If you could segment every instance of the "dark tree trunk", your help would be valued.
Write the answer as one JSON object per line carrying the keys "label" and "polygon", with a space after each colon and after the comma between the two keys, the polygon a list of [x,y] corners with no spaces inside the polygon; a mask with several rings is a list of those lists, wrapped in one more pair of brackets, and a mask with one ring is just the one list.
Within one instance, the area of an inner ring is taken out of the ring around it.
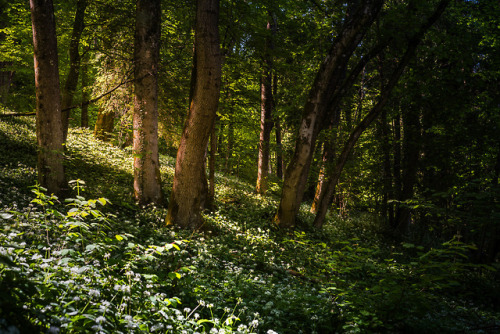
{"label": "dark tree trunk", "polygon": [[345,76],[349,59],[378,14],[384,1],[373,0],[356,7],[348,17],[340,33],[334,42],[328,55],[321,65],[309,94],[303,113],[294,153],[286,171],[280,203],[274,221],[281,228],[293,228],[295,224],[295,218],[302,200],[315,147],[317,137],[324,123],[328,118],[328,112],[337,110],[337,105],[340,100],[342,83]]}
{"label": "dark tree trunk", "polygon": [[383,171],[382,175],[383,179],[383,192],[382,211],[382,215],[388,222],[389,226],[393,226],[394,214],[394,206],[388,201],[394,198],[394,194],[392,184],[391,162],[390,153],[391,148],[389,135],[390,131],[387,118],[387,114],[385,110],[382,112],[381,119],[380,124],[379,124],[381,136],[383,160]]}
{"label": "dark tree trunk", "polygon": [[206,206],[207,190],[205,167],[205,153],[216,115],[220,91],[221,71],[221,55],[220,50],[218,24],[219,0],[198,0],[197,6],[195,36],[196,72],[196,81],[193,96],[188,115],[184,128],[177,156],[175,173],[167,218],[167,224],[173,224],[184,228],[199,229],[203,224],[202,211]]}
{"label": "dark tree trunk", "polygon": [[[403,202],[412,198],[414,193],[414,187],[417,180],[417,176],[420,147],[420,123],[419,119],[420,113],[413,106],[409,106],[404,109],[402,114],[403,118],[403,146],[402,175],[402,189],[400,201]],[[404,233],[408,230],[410,222],[410,216],[411,210],[404,204],[399,206],[396,215],[396,228],[400,233]]]}
{"label": "dark tree trunk", "polygon": [[212,129],[210,137],[209,165],[209,176],[208,181],[209,185],[208,192],[208,199],[206,207],[210,210],[214,210],[215,194],[215,170],[216,164],[217,142],[217,120],[216,120]]}
{"label": "dark tree trunk", "polygon": [[276,145],[276,175],[279,179],[283,179],[283,156],[282,141],[281,126],[280,119],[276,112],[277,108],[277,101],[278,81],[278,77],[275,72],[273,76],[273,109],[275,129]]}
{"label": "dark tree trunk", "polygon": [[330,179],[329,178],[327,187],[324,187],[326,194],[322,196],[322,200],[318,208],[318,212],[314,221],[314,226],[318,228],[322,227],[328,209],[328,205],[333,197],[337,185],[340,178],[341,173],[349,155],[361,135],[368,127],[381,113],[392,91],[409,62],[415,53],[418,46],[425,33],[441,15],[449,2],[449,0],[443,0],[438,5],[433,14],[427,19],[416,33],[409,41],[406,51],[389,78],[387,83],[382,90],[380,98],[378,102],[355,128],[350,135],[342,150]]}
{"label": "dark tree trunk", "polygon": [[58,59],[54,12],[52,0],[30,0],[34,50],[34,59],[36,94],[36,128],[38,148],[38,160],[37,164],[38,178],[40,185],[48,189],[48,193],[60,194],[65,189],[66,185],[63,163],[63,136],[61,120],[61,104],[59,80]]}
{"label": "dark tree trunk", "polygon": [[134,61],[135,65],[134,80],[135,95],[134,99],[133,132],[134,168],[134,189],[135,199],[142,204],[154,203],[159,205],[162,199],[158,144],[158,68],[160,48],[161,9],[159,0],[136,0],[136,19],[135,42]]}
{"label": "dark tree trunk", "polygon": [[77,0],[77,9],[75,15],[72,34],[69,51],[70,65],[65,84],[62,91],[62,115],[63,140],[66,142],[68,133],[70,112],[72,110],[68,108],[72,106],[74,96],[78,82],[80,66],[80,57],[79,50],[80,38],[84,28],[84,18],[87,5],[87,0]]}
{"label": "dark tree trunk", "polygon": [[[270,138],[273,125],[272,112],[273,106],[272,77],[273,61],[271,53],[274,47],[271,34],[269,35],[266,41],[266,49],[263,61],[263,71],[261,79],[261,114],[260,131],[258,161],[258,172],[256,186],[256,194],[265,195],[268,187],[269,159],[270,157]],[[271,23],[272,17],[267,23],[267,30],[271,30],[274,34],[276,30],[275,24]]]}
{"label": "dark tree trunk", "polygon": [[[401,162],[402,158],[401,143],[401,120],[399,112],[394,119],[393,123],[394,133],[393,151],[394,151],[393,171],[394,189],[394,198],[398,201],[395,206],[396,213],[399,209],[401,198],[402,183],[401,176]],[[395,229],[397,225],[396,217],[394,217],[391,227]],[[400,108],[399,104],[398,106],[399,110]]]}

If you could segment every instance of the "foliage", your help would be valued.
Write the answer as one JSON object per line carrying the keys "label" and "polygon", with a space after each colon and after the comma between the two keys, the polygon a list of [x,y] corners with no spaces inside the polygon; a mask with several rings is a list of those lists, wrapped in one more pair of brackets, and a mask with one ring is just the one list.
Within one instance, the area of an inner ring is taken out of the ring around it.
{"label": "foliage", "polygon": [[[276,231],[270,222],[277,204],[275,196],[264,198],[254,194],[252,185],[232,176],[216,175],[216,211],[205,214],[207,231],[194,233],[164,226],[166,208],[149,206],[140,209],[130,200],[132,152],[94,141],[87,130],[71,129],[66,159],[74,174],[72,198],[61,201],[35,185],[28,193],[23,175],[32,173],[32,150],[18,150],[18,154],[6,155],[10,161],[2,163],[1,180],[9,193],[1,198],[0,318],[1,330],[79,332],[91,331],[114,332],[164,332],[273,333],[440,332],[464,331],[477,334],[500,326],[498,276],[493,267],[470,263],[472,247],[455,239],[432,248],[414,243],[393,243],[384,236],[382,222],[367,214],[343,218],[332,215],[323,232],[311,229],[312,217],[304,206],[299,218],[299,229],[291,234]],[[29,120],[0,121],[3,136],[20,147],[30,147],[34,128]],[[173,158],[162,157],[164,179],[171,179]]]}

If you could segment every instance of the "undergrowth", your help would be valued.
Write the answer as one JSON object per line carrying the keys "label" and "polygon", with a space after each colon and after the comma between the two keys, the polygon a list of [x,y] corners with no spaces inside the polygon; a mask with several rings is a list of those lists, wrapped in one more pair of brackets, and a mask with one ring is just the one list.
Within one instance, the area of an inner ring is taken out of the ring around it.
{"label": "undergrowth", "polygon": [[[295,232],[276,231],[270,222],[278,201],[276,196],[261,197],[254,194],[252,185],[236,178],[218,174],[216,178],[216,210],[204,214],[208,228],[205,232],[189,232],[165,226],[166,208],[153,206],[139,207],[132,201],[132,153],[95,140],[87,129],[72,129],[66,151],[66,169],[73,191],[69,199],[60,199],[44,191],[35,181],[36,150],[33,123],[29,120],[12,119],[0,121],[0,137],[5,144],[0,149],[0,294],[0,333],[78,333],[89,332],[112,333],[366,333],[374,332],[413,333],[492,333],[500,329],[498,275],[495,267],[470,263],[469,257],[472,247],[454,239],[433,248],[427,248],[410,241],[395,243],[384,237],[373,216],[363,214],[342,219],[333,215],[322,232],[311,228],[312,217],[304,207],[299,217],[299,226]],[[174,158],[161,156],[163,189],[168,195],[173,177]]]}

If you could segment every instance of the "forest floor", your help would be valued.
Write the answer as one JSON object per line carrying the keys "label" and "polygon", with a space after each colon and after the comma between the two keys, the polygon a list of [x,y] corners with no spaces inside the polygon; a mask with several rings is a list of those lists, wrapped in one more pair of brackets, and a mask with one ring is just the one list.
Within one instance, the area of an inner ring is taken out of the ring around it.
{"label": "forest floor", "polygon": [[[299,216],[297,229],[292,232],[277,231],[270,222],[278,204],[279,186],[274,184],[267,197],[256,196],[253,184],[228,175],[216,174],[216,210],[205,214],[207,227],[205,232],[183,231],[164,224],[166,207],[138,207],[132,200],[132,151],[94,140],[89,130],[78,128],[71,129],[65,155],[66,174],[73,189],[69,199],[55,198],[36,185],[36,140],[33,119],[0,119],[0,320],[0,333],[79,333],[90,332],[113,333],[381,333],[496,333],[500,331],[500,300],[499,265],[481,265],[468,262],[471,247],[456,240],[436,241],[433,247],[420,245],[410,240],[394,240],[385,236],[382,223],[371,214],[357,213],[343,219],[332,214],[323,230],[318,232],[311,227],[312,217],[304,204]],[[163,190],[168,199],[173,178],[174,158],[161,155]]]}

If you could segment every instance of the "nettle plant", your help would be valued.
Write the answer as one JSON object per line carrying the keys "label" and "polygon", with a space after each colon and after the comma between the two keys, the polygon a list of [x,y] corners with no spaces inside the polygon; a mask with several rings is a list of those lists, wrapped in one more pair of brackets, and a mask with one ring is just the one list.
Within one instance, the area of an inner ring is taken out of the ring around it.
{"label": "nettle plant", "polygon": [[[212,306],[200,301],[193,310],[183,304],[174,294],[176,283],[195,268],[191,266],[180,266],[175,254],[187,245],[187,240],[175,240],[176,234],[157,231],[157,240],[150,238],[144,244],[140,237],[128,232],[138,230],[137,221],[118,221],[115,216],[100,210],[111,203],[105,198],[87,200],[82,195],[85,184],[81,179],[70,182],[76,192],[76,198],[66,199],[64,206],[56,196],[47,194],[44,188],[37,185],[32,188],[35,197],[30,204],[21,211],[9,209],[0,212],[1,225],[0,230],[0,290],[4,291],[0,297],[0,331],[18,332],[87,332],[112,333],[159,332],[163,333],[228,332],[250,333],[254,331],[256,326],[242,326],[233,309],[218,317],[212,311]],[[203,309],[209,309],[211,318],[202,319],[198,313]]]}

